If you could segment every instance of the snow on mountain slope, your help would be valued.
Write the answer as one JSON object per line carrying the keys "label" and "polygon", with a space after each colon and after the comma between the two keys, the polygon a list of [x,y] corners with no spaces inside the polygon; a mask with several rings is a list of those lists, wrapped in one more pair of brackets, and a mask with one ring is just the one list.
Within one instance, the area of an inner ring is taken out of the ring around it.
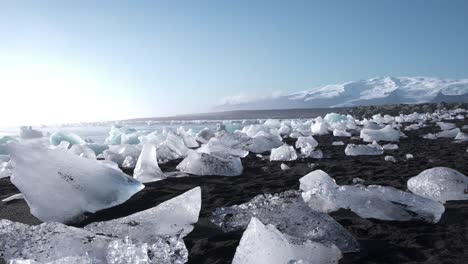
{"label": "snow on mountain slope", "polygon": [[[310,89],[305,91],[282,96],[261,98],[257,100],[250,100],[245,102],[227,103],[217,106],[217,109],[224,110],[242,110],[302,108],[321,108],[364,105],[395,104],[411,104],[437,101],[443,98],[449,98],[456,101],[456,97],[465,102],[468,94],[468,79],[444,79],[425,77],[377,77],[371,79],[349,82],[341,84],[323,86]],[[223,100],[227,102],[230,100]]]}

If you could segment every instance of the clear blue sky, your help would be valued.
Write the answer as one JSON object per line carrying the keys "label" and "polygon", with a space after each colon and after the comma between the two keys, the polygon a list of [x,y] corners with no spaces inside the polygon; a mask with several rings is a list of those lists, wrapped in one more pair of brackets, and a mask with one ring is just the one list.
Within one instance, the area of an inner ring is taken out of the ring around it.
{"label": "clear blue sky", "polygon": [[0,2],[0,87],[3,100],[10,102],[0,107],[1,114],[6,111],[18,113],[7,120],[2,114],[0,121],[43,122],[91,120],[167,115],[208,111],[224,97],[241,93],[265,94],[280,90],[286,92],[301,91],[315,86],[385,75],[398,76],[428,76],[450,78],[468,78],[468,1],[459,0],[443,1],[420,0],[292,1],[176,1],[110,1],[80,0],[74,1],[14,0]]}

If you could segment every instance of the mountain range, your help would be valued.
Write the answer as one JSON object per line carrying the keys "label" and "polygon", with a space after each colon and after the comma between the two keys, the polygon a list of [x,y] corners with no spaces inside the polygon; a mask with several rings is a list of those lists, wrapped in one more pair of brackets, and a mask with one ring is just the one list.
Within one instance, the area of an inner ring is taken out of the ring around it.
{"label": "mountain range", "polygon": [[414,104],[432,102],[468,102],[468,79],[445,79],[426,77],[376,77],[371,79],[348,82],[342,84],[326,85],[299,92],[284,95],[280,95],[247,100],[243,101],[239,100],[235,101],[224,100],[224,103],[216,106],[216,110],[224,111],[241,110],[284,109],[311,108],[327,108],[366,105],[401,104]]}

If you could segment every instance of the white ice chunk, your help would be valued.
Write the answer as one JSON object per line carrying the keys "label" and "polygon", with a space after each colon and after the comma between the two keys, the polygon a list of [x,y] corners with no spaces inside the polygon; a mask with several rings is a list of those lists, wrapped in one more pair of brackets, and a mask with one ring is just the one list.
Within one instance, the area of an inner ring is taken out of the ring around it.
{"label": "white ice chunk", "polygon": [[437,125],[442,129],[440,130],[450,130],[455,128],[456,126],[457,125],[453,123],[437,122],[436,121]]}
{"label": "white ice chunk", "polygon": [[54,221],[63,223],[75,220],[87,212],[91,213],[123,203],[134,194],[144,188],[142,184],[123,173],[103,165],[94,160],[86,159],[63,151],[43,148],[34,148],[13,144],[9,146],[13,169],[12,182],[23,194],[32,214],[43,221]]}
{"label": "white ice chunk", "polygon": [[413,155],[408,153],[408,154],[405,155],[405,157],[407,160],[414,159],[414,156]]}
{"label": "white ice chunk", "polygon": [[468,141],[468,134],[461,132],[459,132],[454,139],[458,141]]}
{"label": "white ice chunk", "polygon": [[271,150],[270,161],[292,161],[297,159],[297,154],[295,149],[291,146],[287,145],[283,145],[283,146],[276,148],[275,148]]}
{"label": "white ice chunk", "polygon": [[347,116],[336,113],[329,113],[325,115],[324,120],[331,124],[336,123],[342,122],[346,122],[348,119],[348,117]]}
{"label": "white ice chunk", "polygon": [[283,170],[288,170],[291,168],[289,166],[283,163],[282,162],[280,166],[281,170],[285,171]]}
{"label": "white ice chunk", "polygon": [[[83,260],[90,259],[92,264],[101,264],[154,263],[163,264],[184,263],[188,261],[188,253],[182,238],[193,230],[193,224],[197,222],[201,206],[201,192],[199,186],[183,194],[147,210],[133,214],[129,216],[104,222],[93,223],[81,229],[53,222],[43,224],[36,226],[30,226],[5,220],[0,220],[0,255],[7,260],[22,259],[26,261],[34,259],[40,263],[69,264],[84,264]],[[148,262],[138,262],[144,260]]]}
{"label": "white ice chunk", "polygon": [[296,148],[301,149],[303,148],[313,149],[318,146],[318,142],[311,136],[305,137],[302,136],[298,138],[295,144]]}
{"label": "white ice chunk", "polygon": [[189,148],[195,148],[199,146],[198,142],[196,141],[194,136],[193,136],[187,132],[185,130],[183,127],[179,127],[177,130],[177,132],[183,140],[185,145]]}
{"label": "white ice chunk", "polygon": [[342,257],[341,252],[335,245],[326,246],[326,245],[310,241],[298,242],[290,242],[287,236],[283,234],[271,225],[263,225],[257,218],[252,217],[248,226],[244,232],[235,253],[232,263],[235,264],[278,264],[297,263],[297,261],[304,261],[300,263],[335,264]]}
{"label": "white ice chunk", "polygon": [[279,134],[282,136],[289,136],[287,135],[291,134],[292,130],[291,126],[288,125],[283,123],[278,130]]}
{"label": "white ice chunk", "polygon": [[398,141],[400,137],[400,133],[399,131],[394,129],[389,125],[388,125],[381,129],[368,129],[366,128],[361,130],[360,134],[360,138],[362,138],[364,142],[383,141]]}
{"label": "white ice chunk", "polygon": [[345,149],[345,153],[347,156],[351,156],[372,155],[382,155],[384,151],[382,147],[378,144],[374,142],[373,144],[362,145],[348,144],[346,148]]}
{"label": "white ice chunk", "polygon": [[212,137],[208,142],[200,147],[197,151],[201,153],[211,154],[218,156],[222,158],[227,158],[230,156],[235,156],[243,158],[247,156],[249,152],[243,149],[247,144],[247,139],[243,139],[241,135],[236,134],[232,134],[225,132],[220,132],[216,137]]}
{"label": "white ice chunk", "polygon": [[448,130],[444,130],[436,134],[436,137],[439,138],[454,138],[462,131],[458,128],[453,128],[455,129]]}
{"label": "white ice chunk", "polygon": [[86,145],[82,145],[74,144],[76,145],[72,145],[72,146],[68,151],[73,154],[79,156],[90,159],[96,159],[96,155],[94,151]]}
{"label": "white ice chunk", "polygon": [[338,137],[351,137],[351,134],[349,132],[342,130],[338,129],[334,129],[333,134],[333,136]]}
{"label": "white ice chunk", "polygon": [[206,128],[203,129],[199,131],[195,138],[195,139],[203,144],[209,143],[208,142],[211,138],[215,136],[215,132],[211,129],[206,127]]}
{"label": "white ice chunk", "polygon": [[384,145],[381,147],[385,150],[394,150],[399,149],[399,146],[396,144],[389,143]]}
{"label": "white ice chunk", "polygon": [[124,217],[112,220],[101,222],[94,222],[84,227],[85,230],[110,236],[123,238],[128,237],[133,240],[142,242],[153,243],[161,237],[185,236],[193,230],[193,226],[198,220],[201,207],[201,187],[196,187],[176,197],[162,203],[155,207]]}
{"label": "white ice chunk", "polygon": [[396,163],[397,161],[395,157],[388,155],[384,157],[384,160],[390,162]]}
{"label": "white ice chunk", "polygon": [[2,200],[3,203],[7,203],[15,200],[19,200],[24,199],[24,198],[23,194],[19,193],[20,194],[15,194],[8,197]]}
{"label": "white ice chunk", "polygon": [[335,146],[340,146],[344,145],[344,142],[342,141],[336,141],[332,142],[332,145]]}
{"label": "white ice chunk", "polygon": [[320,120],[316,122],[311,126],[311,130],[314,136],[315,135],[325,135],[329,133],[328,126],[329,128],[329,124],[326,121]]}
{"label": "white ice chunk", "polygon": [[21,126],[20,129],[20,133],[19,135],[21,139],[28,139],[39,138],[43,137],[43,136],[42,132],[34,129],[30,126]]}
{"label": "white ice chunk", "polygon": [[57,131],[59,132],[55,132],[50,136],[49,141],[50,139],[50,144],[55,146],[59,145],[62,141],[65,141],[70,143],[70,145],[79,144],[84,144],[86,143],[82,138],[77,135],[73,133],[65,132]]}
{"label": "white ice chunk", "polygon": [[[136,165],[136,160],[131,156],[127,156],[122,163],[122,167],[127,168],[134,168]],[[141,156],[141,153],[140,154]]]}
{"label": "white ice chunk", "polygon": [[283,143],[281,137],[277,134],[270,133],[263,131],[259,131],[253,138],[252,144],[246,147],[246,150],[250,151],[254,153],[262,153],[268,151],[269,151],[274,148],[280,147]]}
{"label": "white ice chunk", "polygon": [[407,183],[407,186],[410,191],[418,195],[442,202],[453,200],[468,200],[468,177],[461,173],[453,169],[445,167],[437,167],[425,170],[416,176],[409,179]]}
{"label": "white ice chunk", "polygon": [[133,177],[143,183],[156,181],[161,180],[166,178],[166,177],[159,167],[157,158],[157,154],[156,147],[150,143],[146,143],[143,147],[135,167]]}
{"label": "white ice chunk", "polygon": [[241,175],[243,171],[243,167],[240,158],[232,156],[225,158],[221,158],[221,157],[204,153],[200,153],[192,150],[190,150],[186,158],[176,167],[179,171],[191,174],[198,175],[208,175],[231,176],[236,176]]}
{"label": "white ice chunk", "polygon": [[342,208],[351,210],[363,218],[373,218],[382,220],[399,221],[422,220],[429,222],[436,223],[440,220],[441,216],[445,209],[441,203],[416,195],[393,188],[376,185],[365,186],[361,185],[338,186],[328,174],[320,170],[316,170],[308,174],[300,179],[300,189],[303,190],[302,196],[305,202],[314,210],[328,213]]}
{"label": "white ice chunk", "polygon": [[237,230],[242,230],[246,228],[252,217],[256,217],[265,224],[271,224],[276,227],[279,231],[291,237],[296,241],[306,241],[311,240],[329,245],[334,244],[343,252],[354,252],[358,250],[358,244],[352,235],[342,226],[327,214],[313,210],[304,202],[299,191],[288,191],[278,194],[264,194],[258,195],[251,200],[245,203],[228,207],[217,208],[213,213],[211,221],[225,232],[229,232]]}

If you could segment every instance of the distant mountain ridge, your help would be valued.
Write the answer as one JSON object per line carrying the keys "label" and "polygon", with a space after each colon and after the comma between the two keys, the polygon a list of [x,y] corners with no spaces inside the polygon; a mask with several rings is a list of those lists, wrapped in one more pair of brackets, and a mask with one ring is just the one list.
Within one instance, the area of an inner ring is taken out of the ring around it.
{"label": "distant mountain ridge", "polygon": [[468,79],[445,79],[425,77],[376,77],[371,79],[354,81],[341,84],[321,86],[304,91],[270,98],[263,98],[246,102],[226,103],[217,106],[216,110],[224,111],[239,110],[280,109],[303,108],[329,108],[368,105],[399,104],[414,104],[432,102],[468,102]]}

